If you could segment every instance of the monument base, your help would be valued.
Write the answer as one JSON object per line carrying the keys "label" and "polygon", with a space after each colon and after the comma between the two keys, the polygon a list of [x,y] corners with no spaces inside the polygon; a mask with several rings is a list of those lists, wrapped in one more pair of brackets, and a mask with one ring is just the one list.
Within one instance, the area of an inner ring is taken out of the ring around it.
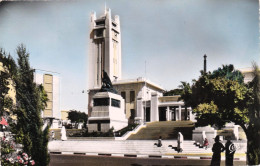
{"label": "monument base", "polygon": [[119,130],[127,126],[128,124],[128,120],[126,119],[125,110],[125,102],[123,98],[119,95],[109,92],[99,92],[93,96],[93,105],[94,105],[92,110],[91,115],[88,120],[88,128],[89,132],[95,131],[106,132],[113,128],[115,132],[116,131]]}
{"label": "monument base", "polygon": [[214,140],[215,136],[216,138],[217,132],[214,128],[209,126],[204,126],[206,127],[198,127],[194,129],[196,130],[193,130],[192,136],[192,140],[194,140],[196,142],[200,143],[200,145],[203,145],[204,141],[204,138],[203,137],[207,138],[207,139],[209,143],[210,148],[214,143],[215,142]]}

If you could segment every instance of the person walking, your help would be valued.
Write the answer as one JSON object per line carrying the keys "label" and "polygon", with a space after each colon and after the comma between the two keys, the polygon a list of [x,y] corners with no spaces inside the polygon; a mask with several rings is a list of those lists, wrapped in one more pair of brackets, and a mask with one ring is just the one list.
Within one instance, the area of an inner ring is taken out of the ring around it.
{"label": "person walking", "polygon": [[219,136],[216,136],[215,139],[215,143],[213,145],[212,150],[213,154],[211,162],[211,166],[220,166],[221,158],[221,151],[222,153],[225,149],[225,148],[221,142],[220,143],[220,139]]}
{"label": "person walking", "polygon": [[180,131],[179,133],[178,131],[178,136],[177,145],[177,149],[178,153],[183,151],[183,139],[184,141],[183,136]]}
{"label": "person walking", "polygon": [[226,153],[225,151],[226,160],[225,163],[226,161],[226,166],[233,166],[234,152],[235,154],[236,149],[235,144],[234,146],[233,142],[231,142],[230,138],[229,138],[226,143],[225,146]]}
{"label": "person walking", "polygon": [[63,141],[67,140],[66,131],[65,126],[62,126],[61,133],[61,140]]}

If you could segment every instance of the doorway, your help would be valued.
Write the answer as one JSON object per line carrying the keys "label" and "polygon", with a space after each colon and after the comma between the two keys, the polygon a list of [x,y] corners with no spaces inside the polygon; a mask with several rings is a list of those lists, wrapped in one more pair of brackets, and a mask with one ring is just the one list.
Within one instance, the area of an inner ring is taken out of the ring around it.
{"label": "doorway", "polygon": [[159,121],[166,121],[166,117],[167,107],[159,107]]}

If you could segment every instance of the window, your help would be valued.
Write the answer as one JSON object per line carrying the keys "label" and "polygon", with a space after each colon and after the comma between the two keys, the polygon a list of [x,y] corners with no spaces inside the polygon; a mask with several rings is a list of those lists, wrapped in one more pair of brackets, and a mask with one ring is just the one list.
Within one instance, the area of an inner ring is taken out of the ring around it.
{"label": "window", "polygon": [[95,31],[96,33],[96,37],[103,37],[103,29],[99,29]]}
{"label": "window", "polygon": [[135,100],[135,91],[130,91],[130,102],[134,102]]}
{"label": "window", "polygon": [[98,26],[99,25],[105,25],[105,20],[101,20],[103,21],[96,21],[96,25]]}
{"label": "window", "polygon": [[94,106],[109,106],[109,98],[97,98],[95,99],[94,100]]}
{"label": "window", "polygon": [[130,119],[134,119],[135,117],[135,109],[130,109],[130,115],[131,113],[130,118]]}
{"label": "window", "polygon": [[97,125],[97,129],[100,133],[101,129],[101,125],[100,121]]}
{"label": "window", "polygon": [[[122,91],[121,94],[121,95],[124,100],[124,105],[126,102],[126,92]],[[125,114],[126,112],[126,106],[124,112]]]}
{"label": "window", "polygon": [[116,23],[112,22],[112,24],[115,28],[117,26]]}
{"label": "window", "polygon": [[111,98],[111,106],[120,108],[120,100],[118,100]]}
{"label": "window", "polygon": [[121,95],[124,100],[126,99],[126,92],[122,91],[124,92],[121,92]]}

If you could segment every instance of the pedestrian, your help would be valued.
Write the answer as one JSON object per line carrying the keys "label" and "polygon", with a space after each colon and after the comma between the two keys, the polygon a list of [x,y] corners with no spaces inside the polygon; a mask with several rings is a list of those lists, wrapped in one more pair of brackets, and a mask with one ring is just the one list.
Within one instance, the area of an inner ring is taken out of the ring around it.
{"label": "pedestrian", "polygon": [[204,146],[206,150],[207,150],[209,143],[206,137],[204,141],[203,148]]}
{"label": "pedestrian", "polygon": [[51,135],[52,140],[55,140],[55,133],[52,129],[52,137]]}
{"label": "pedestrian", "polygon": [[162,138],[163,137],[159,136],[158,143],[154,143],[154,145],[158,146],[156,147],[161,147],[162,145]]}
{"label": "pedestrian", "polygon": [[229,138],[226,143],[225,146],[225,150],[226,150],[225,154],[226,158],[226,166],[233,166],[234,152],[235,154],[236,149],[235,144],[234,146],[233,142],[231,142],[230,138]]}
{"label": "pedestrian", "polygon": [[62,126],[61,133],[61,140],[63,141],[67,140],[66,131],[65,126]]}
{"label": "pedestrian", "polygon": [[221,151],[222,153],[225,149],[225,148],[221,142],[220,141],[219,136],[216,136],[215,139],[215,143],[214,143],[212,148],[213,154],[211,162],[211,166],[220,166],[221,158]]}
{"label": "pedestrian", "polygon": [[183,151],[183,135],[180,133],[182,132],[178,132],[177,146],[177,149],[178,153]]}

